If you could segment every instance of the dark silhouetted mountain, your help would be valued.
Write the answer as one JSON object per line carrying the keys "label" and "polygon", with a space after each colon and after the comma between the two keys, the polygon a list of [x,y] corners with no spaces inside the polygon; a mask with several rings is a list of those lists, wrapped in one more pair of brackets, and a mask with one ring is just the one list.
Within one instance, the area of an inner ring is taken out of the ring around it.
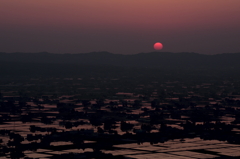
{"label": "dark silhouetted mountain", "polygon": [[107,52],[96,52],[77,54],[56,54],[44,52],[38,53],[22,53],[18,52],[16,53],[0,53],[0,74],[5,75],[10,75],[14,73],[15,75],[34,74],[44,73],[51,74],[65,74],[69,73],[71,74],[88,72],[89,71],[106,72],[108,71],[113,73],[119,71],[123,68],[147,69],[149,68],[167,70],[167,69],[176,70],[182,69],[187,70],[217,70],[220,72],[225,70],[225,72],[230,70],[233,72],[240,69],[240,53],[229,53],[213,55],[206,55],[194,53],[181,53],[159,52],[142,53],[131,55],[114,54]]}
{"label": "dark silhouetted mountain", "polygon": [[114,54],[106,52],[97,52],[78,54],[55,54],[44,52],[39,53],[0,53],[0,62],[15,62],[32,63],[65,64],[88,65],[94,65],[117,66],[137,67],[164,68],[192,68],[190,67],[199,68],[205,68],[210,67],[219,68],[226,67],[230,68],[235,67],[239,67],[240,65],[239,61],[240,57],[240,53],[229,53],[213,55],[206,55],[194,53],[179,53],[161,52],[141,53],[132,55],[128,55]]}

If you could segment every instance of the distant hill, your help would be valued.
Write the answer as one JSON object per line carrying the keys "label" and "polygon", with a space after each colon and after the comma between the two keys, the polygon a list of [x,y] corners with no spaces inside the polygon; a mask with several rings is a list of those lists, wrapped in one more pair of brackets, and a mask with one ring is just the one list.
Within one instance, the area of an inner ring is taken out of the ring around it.
{"label": "distant hill", "polygon": [[132,55],[128,55],[114,54],[107,52],[95,52],[79,54],[56,54],[44,52],[38,53],[6,53],[0,52],[0,63],[21,63],[28,64],[63,64],[80,65],[103,66],[117,66],[126,67],[149,68],[182,68],[186,69],[193,68],[220,68],[218,69],[227,68],[240,68],[240,53],[229,53],[213,55],[206,55],[194,53],[183,53],[159,52],[141,53]]}

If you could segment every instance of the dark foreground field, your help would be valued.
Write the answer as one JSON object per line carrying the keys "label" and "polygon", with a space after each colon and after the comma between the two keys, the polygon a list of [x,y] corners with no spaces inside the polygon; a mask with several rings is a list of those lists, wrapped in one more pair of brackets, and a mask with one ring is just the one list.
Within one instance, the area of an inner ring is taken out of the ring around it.
{"label": "dark foreground field", "polygon": [[163,68],[130,67],[110,66],[86,66],[63,64],[44,64],[18,63],[2,62],[0,84],[0,157],[5,158],[133,158],[235,158],[240,157],[239,149],[240,139],[240,75],[238,69],[230,67],[225,69],[219,68]]}

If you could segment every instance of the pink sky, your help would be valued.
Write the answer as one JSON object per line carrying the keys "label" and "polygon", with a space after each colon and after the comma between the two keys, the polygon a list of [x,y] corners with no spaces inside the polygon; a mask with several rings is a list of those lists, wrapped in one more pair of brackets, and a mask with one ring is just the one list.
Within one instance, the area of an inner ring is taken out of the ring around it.
{"label": "pink sky", "polygon": [[97,51],[108,51],[114,53],[131,54],[154,51],[153,44],[158,41],[163,43],[164,47],[162,51],[179,52],[192,52],[212,54],[230,52],[240,52],[240,22],[239,18],[240,12],[240,0],[1,0],[0,5],[0,52],[35,52],[46,51],[56,53],[79,53]]}

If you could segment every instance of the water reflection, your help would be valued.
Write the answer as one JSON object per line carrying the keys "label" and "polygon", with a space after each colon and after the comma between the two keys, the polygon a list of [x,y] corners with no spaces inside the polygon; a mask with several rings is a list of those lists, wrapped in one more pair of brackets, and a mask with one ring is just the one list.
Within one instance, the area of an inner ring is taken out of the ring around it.
{"label": "water reflection", "polygon": [[[194,89],[210,89],[214,85],[209,83],[204,83],[200,85],[189,86],[177,81],[161,83],[161,89],[155,89],[160,83],[154,82],[148,85],[142,85],[138,84],[136,90],[141,92],[117,91],[114,93],[105,92],[105,98],[90,98],[102,93],[102,87],[79,89],[82,91],[88,91],[97,93],[87,96],[85,94],[71,95],[67,94],[57,95],[40,95],[42,96],[31,95],[9,96],[15,91],[3,91],[0,101],[1,114],[0,119],[1,151],[0,155],[5,158],[111,158],[115,157],[122,158],[205,158],[230,157],[240,156],[239,151],[239,106],[239,96],[223,96],[222,86],[218,92],[219,96],[208,98]],[[149,95],[145,95],[142,91],[143,86],[145,90],[151,90]],[[35,87],[37,84],[24,85],[24,87]],[[7,89],[9,85],[3,85],[2,90]],[[69,78],[62,81],[75,81]],[[76,82],[84,82],[83,79]],[[119,80],[111,80],[112,81],[119,82]],[[96,78],[91,78],[92,82]],[[10,85],[14,86],[18,87],[20,85]],[[181,93],[183,88],[185,93]],[[83,88],[81,84],[79,87]]]}

